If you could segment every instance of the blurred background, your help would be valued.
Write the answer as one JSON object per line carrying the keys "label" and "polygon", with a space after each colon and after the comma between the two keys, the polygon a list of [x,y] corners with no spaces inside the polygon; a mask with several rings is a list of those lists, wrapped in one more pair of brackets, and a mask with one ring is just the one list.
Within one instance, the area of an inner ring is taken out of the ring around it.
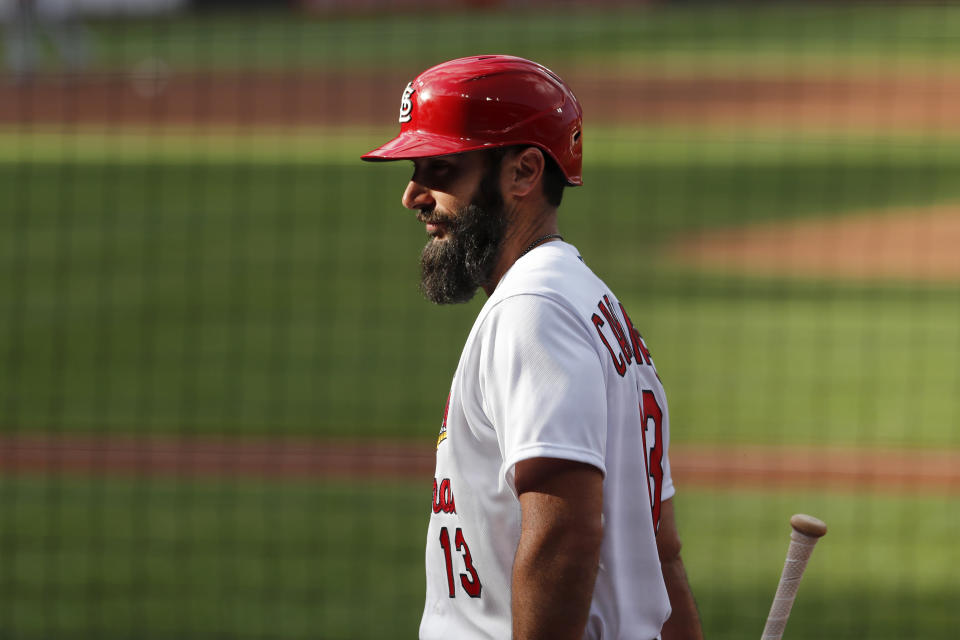
{"label": "blurred background", "polygon": [[508,53],[535,59],[566,78],[585,110],[584,187],[566,191],[560,229],[621,298],[651,348],[670,400],[677,512],[687,568],[709,639],[759,637],[783,563],[791,513],[812,512],[831,527],[811,561],[786,632],[791,638],[954,638],[959,628],[960,508],[960,6],[921,3],[440,1],[0,0],[3,37],[0,107],[0,638],[21,640],[47,638],[415,638],[423,600],[423,559],[435,440],[459,352],[484,296],[456,309],[431,306],[416,291],[423,229],[398,203],[410,171],[408,163],[366,165],[358,156],[397,133],[396,112],[405,83],[434,63],[476,53]]}

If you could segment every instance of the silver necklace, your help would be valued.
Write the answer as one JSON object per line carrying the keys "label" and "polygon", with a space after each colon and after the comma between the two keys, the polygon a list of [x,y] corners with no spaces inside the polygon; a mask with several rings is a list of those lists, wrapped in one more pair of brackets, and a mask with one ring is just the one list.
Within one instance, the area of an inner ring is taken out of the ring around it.
{"label": "silver necklace", "polygon": [[544,242],[551,239],[557,239],[564,240],[560,234],[547,234],[535,240],[522,252],[518,258],[522,257],[528,253],[533,249]]}

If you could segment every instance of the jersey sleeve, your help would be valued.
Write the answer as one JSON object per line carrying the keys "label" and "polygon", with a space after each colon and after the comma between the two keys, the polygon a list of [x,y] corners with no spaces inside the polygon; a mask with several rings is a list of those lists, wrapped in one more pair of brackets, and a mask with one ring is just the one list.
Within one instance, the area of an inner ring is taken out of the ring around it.
{"label": "jersey sleeve", "polygon": [[494,426],[503,459],[500,478],[516,494],[514,466],[522,460],[540,457],[558,458],[591,464],[605,473],[606,423],[606,399],[604,374],[599,355],[583,324],[564,306],[546,297],[531,294],[511,297],[499,303],[486,319],[482,345],[479,382],[484,400],[484,409]]}
{"label": "jersey sleeve", "polygon": [[673,497],[676,492],[672,477],[672,473],[669,456],[669,432],[667,429],[664,434],[665,441],[664,456],[662,461],[663,475],[661,494],[661,501],[665,501]]}

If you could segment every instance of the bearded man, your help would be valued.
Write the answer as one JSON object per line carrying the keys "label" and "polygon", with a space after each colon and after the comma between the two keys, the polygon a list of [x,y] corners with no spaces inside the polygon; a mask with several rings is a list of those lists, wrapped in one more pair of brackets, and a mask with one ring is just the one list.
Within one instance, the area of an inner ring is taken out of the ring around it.
{"label": "bearded man", "polygon": [[362,157],[367,161],[411,159],[414,173],[402,196],[403,206],[415,212],[430,238],[421,255],[421,289],[428,299],[441,304],[465,302],[480,288],[489,296],[472,328],[453,379],[438,440],[433,504],[426,546],[427,589],[420,629],[421,639],[700,639],[700,624],[683,565],[673,506],[674,489],[668,460],[669,418],[665,394],[648,349],[622,304],[559,233],[558,212],[565,187],[582,185],[582,110],[573,92],[558,76],[538,63],[511,56],[477,56],[445,62],[420,74],[402,93],[399,136]]}

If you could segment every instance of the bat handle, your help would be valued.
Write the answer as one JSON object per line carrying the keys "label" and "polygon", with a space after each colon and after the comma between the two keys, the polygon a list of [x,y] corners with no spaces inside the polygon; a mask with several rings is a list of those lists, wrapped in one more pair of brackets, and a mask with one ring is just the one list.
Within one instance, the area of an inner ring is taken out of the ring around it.
{"label": "bat handle", "polygon": [[791,538],[784,566],[773,603],[764,628],[761,640],[781,640],[802,577],[816,542],[826,533],[826,525],[818,519],[802,514],[796,514],[791,519]]}

